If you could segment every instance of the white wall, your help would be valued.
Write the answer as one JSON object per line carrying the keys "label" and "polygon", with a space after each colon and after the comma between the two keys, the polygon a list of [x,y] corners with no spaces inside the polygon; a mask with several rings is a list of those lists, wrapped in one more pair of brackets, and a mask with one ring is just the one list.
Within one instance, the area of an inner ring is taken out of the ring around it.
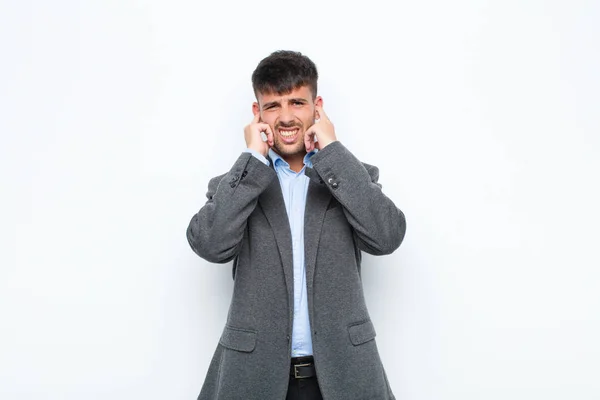
{"label": "white wall", "polygon": [[315,60],[321,73],[320,91],[339,138],[363,161],[379,165],[384,190],[406,214],[409,228],[403,246],[391,256],[365,259],[364,284],[381,354],[398,400],[600,399],[600,257],[598,252],[600,144],[600,7],[593,1],[429,1],[393,3],[370,1],[358,7],[311,2],[77,1],[0,1],[0,204],[0,399],[195,399],[226,317],[232,286],[230,267],[207,264],[190,250],[184,233],[190,218],[202,205],[209,177],[226,171],[244,148],[242,128],[251,118],[251,72],[262,57],[279,48],[301,50]]}

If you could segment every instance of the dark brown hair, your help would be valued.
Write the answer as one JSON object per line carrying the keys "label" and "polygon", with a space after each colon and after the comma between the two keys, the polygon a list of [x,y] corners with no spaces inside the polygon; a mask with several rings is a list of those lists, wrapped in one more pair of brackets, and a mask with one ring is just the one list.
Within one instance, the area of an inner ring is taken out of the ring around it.
{"label": "dark brown hair", "polygon": [[256,68],[252,75],[252,83],[255,95],[259,93],[266,94],[276,93],[280,95],[288,93],[303,86],[309,86],[314,99],[317,94],[317,88],[318,72],[315,64],[306,56],[299,52],[284,50],[280,50],[272,53],[261,61]]}

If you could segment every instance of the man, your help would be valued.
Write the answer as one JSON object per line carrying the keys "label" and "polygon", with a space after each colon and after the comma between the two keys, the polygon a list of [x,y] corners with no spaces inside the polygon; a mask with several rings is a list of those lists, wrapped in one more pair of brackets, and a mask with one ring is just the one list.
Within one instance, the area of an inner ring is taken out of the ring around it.
{"label": "man", "polygon": [[234,291],[226,323],[210,365],[198,400],[228,399],[258,400],[307,399],[344,400],[358,399],[375,400],[394,399],[374,338],[376,334],[364,300],[360,274],[362,251],[376,255],[390,254],[401,245],[406,227],[404,215],[381,190],[376,167],[362,163],[337,139],[334,127],[323,109],[323,99],[317,95],[317,68],[309,58],[297,52],[277,51],[262,60],[251,77],[256,98],[252,108],[254,118],[244,131],[247,147],[228,172],[210,180],[205,204],[189,223],[187,238],[194,252],[209,262],[224,263],[233,260]]}

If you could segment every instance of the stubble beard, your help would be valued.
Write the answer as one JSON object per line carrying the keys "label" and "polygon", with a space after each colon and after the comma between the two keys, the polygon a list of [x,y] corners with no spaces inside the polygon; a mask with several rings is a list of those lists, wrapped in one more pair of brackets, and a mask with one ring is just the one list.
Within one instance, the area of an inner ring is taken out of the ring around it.
{"label": "stubble beard", "polygon": [[273,148],[277,154],[283,157],[303,156],[307,154],[306,149],[304,143],[304,126],[300,123],[293,124],[293,126],[299,129],[298,135],[295,142],[291,144],[287,144],[282,141],[279,135],[278,130],[279,127],[287,127],[291,129],[292,125],[288,126],[283,124],[279,124],[275,125],[274,130],[274,143]]}
{"label": "stubble beard", "polygon": [[273,148],[276,153],[283,157],[295,156],[300,155],[304,156],[306,154],[306,150],[303,139],[303,134],[299,134],[298,138],[296,142],[292,144],[286,144],[282,142],[278,136],[275,136]]}

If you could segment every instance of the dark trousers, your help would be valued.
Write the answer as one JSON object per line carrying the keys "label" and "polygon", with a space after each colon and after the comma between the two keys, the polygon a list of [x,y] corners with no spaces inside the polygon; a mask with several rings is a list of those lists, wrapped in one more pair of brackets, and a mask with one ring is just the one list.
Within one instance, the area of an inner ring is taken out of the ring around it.
{"label": "dark trousers", "polygon": [[298,378],[298,379],[291,375],[289,382],[288,390],[286,400],[321,400],[323,399],[321,394],[316,376],[308,378]]}
{"label": "dark trousers", "polygon": [[296,379],[292,377],[290,379],[286,400],[323,400],[316,377],[300,379]]}

